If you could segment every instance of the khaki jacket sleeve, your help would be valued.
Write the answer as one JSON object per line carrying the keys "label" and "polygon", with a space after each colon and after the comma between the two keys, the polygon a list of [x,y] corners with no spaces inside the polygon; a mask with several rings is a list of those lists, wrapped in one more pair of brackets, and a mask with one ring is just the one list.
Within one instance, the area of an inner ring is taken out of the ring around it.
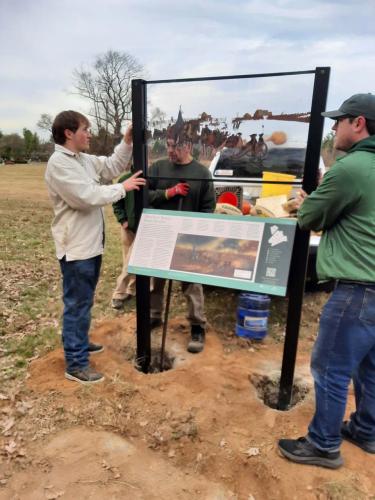
{"label": "khaki jacket sleeve", "polygon": [[52,190],[72,208],[78,210],[85,210],[95,206],[100,207],[110,203],[114,203],[125,196],[125,191],[122,184],[105,185],[101,185],[94,179],[88,179],[75,166],[60,162],[55,162],[49,169],[46,175],[46,181]]}
{"label": "khaki jacket sleeve", "polygon": [[95,170],[100,177],[101,181],[108,182],[117,177],[126,171],[129,171],[131,163],[130,163],[132,156],[132,146],[127,145],[123,140],[114,150],[114,152],[110,157],[89,155],[90,157],[90,161],[94,166]]}

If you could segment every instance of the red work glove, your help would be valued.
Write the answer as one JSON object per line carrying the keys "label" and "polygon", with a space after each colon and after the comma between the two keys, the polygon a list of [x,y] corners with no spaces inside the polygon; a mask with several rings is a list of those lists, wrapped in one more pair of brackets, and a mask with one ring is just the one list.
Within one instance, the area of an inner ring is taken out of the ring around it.
{"label": "red work glove", "polygon": [[178,195],[185,196],[188,194],[190,187],[188,183],[179,183],[174,186],[168,189],[166,189],[165,194],[166,194],[166,198],[169,199]]}

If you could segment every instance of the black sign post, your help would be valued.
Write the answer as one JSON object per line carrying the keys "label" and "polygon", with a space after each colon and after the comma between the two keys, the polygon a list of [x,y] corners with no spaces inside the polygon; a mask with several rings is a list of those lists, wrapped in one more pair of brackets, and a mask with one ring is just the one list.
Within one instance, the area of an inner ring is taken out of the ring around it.
{"label": "black sign post", "polygon": [[[137,347],[136,360],[137,368],[144,373],[148,373],[151,360],[150,310],[150,277],[137,275],[136,278],[136,304],[137,326]],[[146,133],[147,129],[146,98],[146,86],[144,80],[132,80],[132,103],[133,125],[133,159],[134,163],[133,168],[134,171],[142,170],[143,177],[147,177],[147,148]],[[148,207],[148,190],[146,186],[139,191],[135,191],[135,215],[137,227],[139,223],[143,208]]]}
{"label": "black sign post", "polygon": [[[278,404],[278,410],[287,410],[291,401],[299,332],[306,273],[309,248],[309,232],[302,231],[297,227],[294,244],[288,287],[289,297],[284,348],[280,382]],[[330,73],[330,67],[317,67],[316,71],[312,101],[310,124],[307,145],[305,166],[302,187],[308,194],[317,188],[321,142],[323,131],[324,119],[320,114],[325,111]]]}

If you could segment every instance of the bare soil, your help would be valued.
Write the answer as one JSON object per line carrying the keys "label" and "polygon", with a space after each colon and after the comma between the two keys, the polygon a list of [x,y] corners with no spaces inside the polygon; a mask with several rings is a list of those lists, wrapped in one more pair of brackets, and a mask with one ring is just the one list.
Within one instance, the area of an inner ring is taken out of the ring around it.
{"label": "bare soil", "polygon": [[[282,356],[283,343],[267,337],[262,343],[252,343],[229,334],[225,336],[209,328],[205,350],[196,356],[186,352],[189,331],[185,318],[177,317],[170,320],[166,352],[174,360],[172,370],[146,375],[134,369],[135,335],[135,314],[131,313],[98,323],[93,327],[92,340],[103,343],[105,351],[92,357],[92,364],[107,377],[103,383],[87,387],[64,379],[63,351],[59,348],[30,363],[26,382],[9,395],[0,395],[0,415],[3,431],[0,440],[0,499],[161,499],[340,499],[375,498],[373,475],[375,458],[344,441],[342,448],[345,465],[337,471],[293,464],[280,456],[277,450],[277,440],[282,437],[296,437],[304,435],[314,409],[312,382],[309,370],[309,358],[315,334],[320,303],[328,297],[318,295],[305,305],[295,382],[299,401],[291,410],[283,412],[270,408],[260,397],[264,384],[277,386]],[[152,333],[155,348],[160,345],[161,330]],[[348,414],[354,405],[352,389],[349,396]]]}
{"label": "bare soil", "polygon": [[[167,339],[167,352],[174,365],[167,372],[144,375],[134,368],[135,325],[134,304],[127,305],[128,314],[116,314],[107,306],[121,263],[117,223],[108,216],[106,257],[93,311],[92,339],[105,344],[105,351],[92,357],[92,364],[107,376],[103,383],[88,387],[64,379],[63,349],[45,350],[55,346],[61,311],[59,274],[50,234],[51,211],[43,181],[44,166],[1,167],[0,204],[1,217],[0,280],[0,399],[0,500],[68,499],[236,499],[240,500],[297,499],[359,500],[375,498],[373,475],[375,458],[344,441],[342,448],[345,466],[336,471],[294,464],[279,456],[277,439],[304,435],[314,410],[312,382],[309,370],[309,361],[321,309],[327,298],[326,294],[305,294],[296,372],[295,407],[285,412],[278,411],[263,403],[274,404],[282,357],[286,301],[272,298],[269,336],[261,344],[238,339],[234,334],[236,294],[226,290],[205,290],[206,310],[210,323],[205,351],[197,355],[187,354],[188,326],[184,318],[185,306],[180,295],[173,293],[173,313]],[[153,334],[154,349],[160,349],[161,330]],[[348,415],[354,406],[353,393],[349,392]],[[28,365],[27,376],[15,376]]]}

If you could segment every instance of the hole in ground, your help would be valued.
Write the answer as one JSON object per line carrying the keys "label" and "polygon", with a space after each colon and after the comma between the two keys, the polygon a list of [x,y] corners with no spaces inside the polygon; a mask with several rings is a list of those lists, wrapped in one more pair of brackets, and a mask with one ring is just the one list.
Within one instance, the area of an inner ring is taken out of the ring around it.
{"label": "hole in ground", "polygon": [[[151,348],[151,359],[148,374],[160,373],[162,371],[170,370],[174,367],[175,357],[169,354],[167,350],[164,351],[163,362],[163,366],[161,371],[161,364],[160,347],[156,348]],[[136,360],[136,348],[127,345],[126,350],[123,350],[126,360],[130,361],[134,361],[135,368],[140,371],[142,371],[141,367],[142,365],[141,360]]]}
{"label": "hole in ground", "polygon": [[164,352],[163,361],[163,366],[161,371],[161,362],[160,349],[151,349],[151,360],[150,364],[149,373],[158,373],[162,371],[172,370],[175,358],[170,355],[167,351]]}
{"label": "hole in ground", "polygon": [[[256,388],[258,397],[263,401],[265,405],[276,410],[278,407],[279,387],[280,379],[280,375],[273,377],[261,374],[251,374],[249,377],[250,381],[254,386]],[[293,407],[304,400],[310,389],[301,381],[295,380],[293,385],[291,402],[289,406],[289,409]]]}

